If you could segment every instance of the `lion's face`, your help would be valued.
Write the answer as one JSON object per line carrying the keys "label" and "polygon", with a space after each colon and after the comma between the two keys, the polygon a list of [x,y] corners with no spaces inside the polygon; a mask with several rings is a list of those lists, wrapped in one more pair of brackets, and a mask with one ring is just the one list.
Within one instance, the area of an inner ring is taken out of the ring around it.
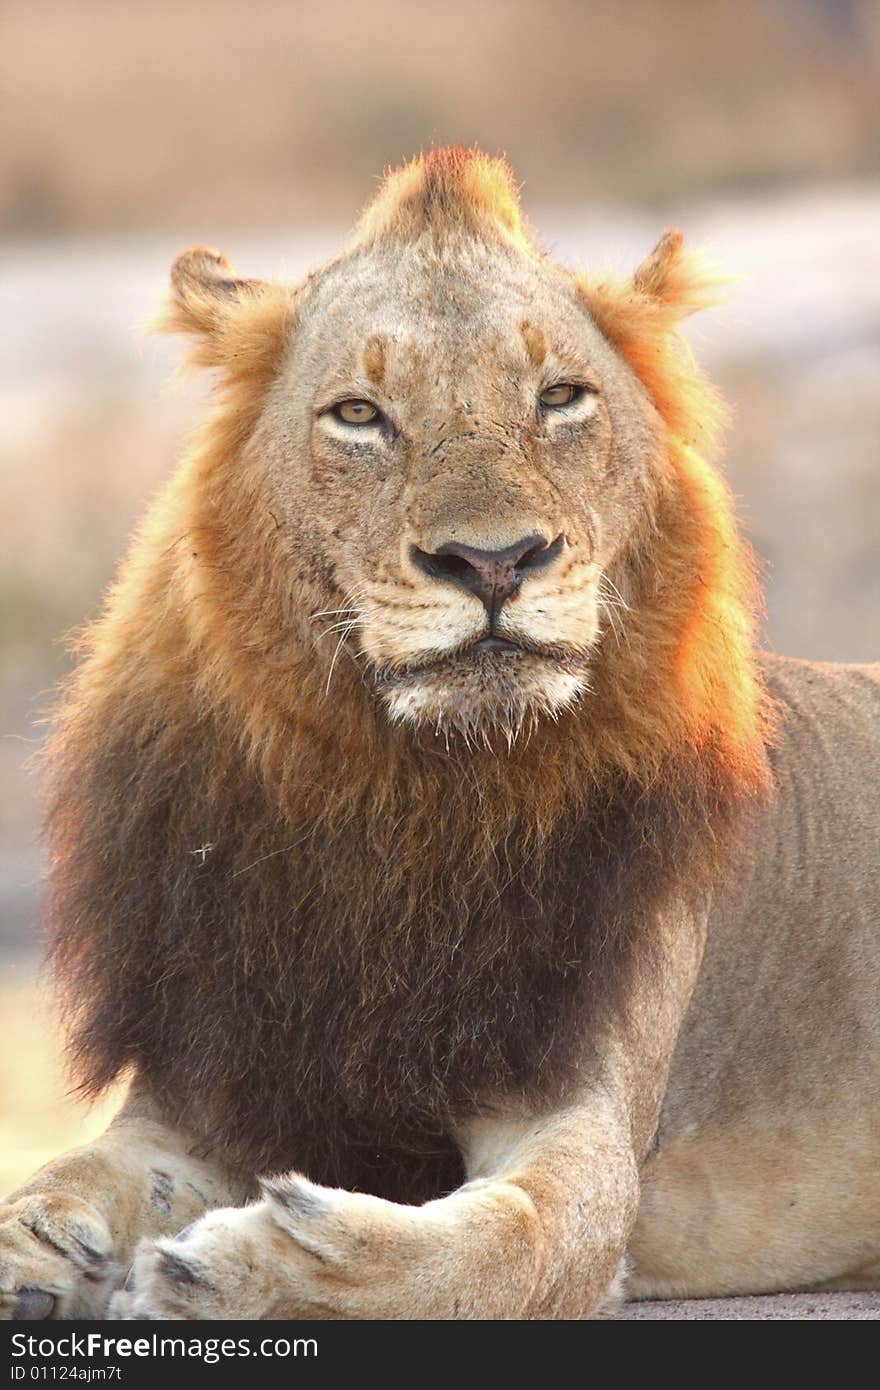
{"label": "lion's face", "polygon": [[625,599],[607,572],[648,499],[657,420],[641,388],[589,319],[568,279],[524,254],[470,242],[437,260],[418,246],[367,252],[330,267],[311,289],[267,414],[272,488],[299,555],[323,581],[324,600],[308,618],[318,660],[355,656],[392,720],[484,735],[497,726],[513,735],[531,715],[557,713],[588,688],[591,662]]}
{"label": "lion's face", "polygon": [[[723,486],[697,453],[715,447],[723,413],[710,385],[679,346],[678,323],[717,298],[717,282],[670,228],[630,277],[567,273],[540,253],[521,221],[513,179],[504,162],[455,148],[434,151],[389,174],[343,255],[295,287],[240,279],[219,253],[197,246],[177,257],[161,328],[195,335],[190,363],[219,369],[220,399],[166,523],[179,538],[178,511],[190,517],[201,545],[187,557],[187,632],[200,662],[233,701],[252,711],[256,745],[277,715],[320,721],[317,698],[355,747],[376,713],[396,724],[478,737],[513,736],[546,714],[555,718],[589,688],[596,696],[562,731],[590,730],[596,759],[652,772],[662,747],[707,737],[713,722],[736,723],[741,691],[721,710],[719,666],[748,645],[752,597],[749,570],[732,538]],[[411,750],[417,745],[384,731],[384,747]],[[739,613],[739,647],[730,640],[730,613]],[[625,759],[617,746],[624,724],[631,734]],[[553,742],[546,724],[535,747]]]}
{"label": "lion's face", "polygon": [[553,716],[585,691],[606,627],[614,641],[615,609],[626,600],[607,572],[648,500],[658,432],[657,418],[638,382],[595,328],[568,278],[530,256],[470,242],[439,260],[421,246],[373,249],[332,265],[310,288],[263,421],[261,446],[270,460],[273,514],[288,534],[296,566],[321,582],[321,600],[305,618],[317,659],[329,664],[353,656],[392,720],[484,735],[499,726],[511,735],[542,711]]}

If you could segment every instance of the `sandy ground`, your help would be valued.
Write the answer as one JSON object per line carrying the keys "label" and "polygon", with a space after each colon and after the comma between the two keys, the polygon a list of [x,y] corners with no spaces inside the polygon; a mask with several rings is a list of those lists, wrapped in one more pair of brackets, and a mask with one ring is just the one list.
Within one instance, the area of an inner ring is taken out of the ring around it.
{"label": "sandy ground", "polygon": [[880,1293],[825,1293],[821,1294],[783,1294],[734,1298],[661,1301],[627,1305],[619,1316],[619,1320],[880,1320]]}

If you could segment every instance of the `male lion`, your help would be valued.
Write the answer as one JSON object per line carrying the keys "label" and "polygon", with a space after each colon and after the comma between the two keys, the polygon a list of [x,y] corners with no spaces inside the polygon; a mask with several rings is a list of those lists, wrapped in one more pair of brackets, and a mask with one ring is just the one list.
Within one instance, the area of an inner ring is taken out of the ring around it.
{"label": "male lion", "polygon": [[671,231],[628,282],[574,276],[542,256],[524,229],[507,167],[480,154],[438,150],[390,176],[345,252],[295,289],[235,278],[222,256],[197,248],[176,261],[164,327],[194,335],[193,362],[218,371],[215,409],[139,535],[68,687],[50,748],[51,956],[65,995],[76,1075],[91,1095],[128,1070],[130,1097],[104,1137],[51,1163],[8,1199],[0,1229],[0,1280],[5,1316],[99,1317],[134,1260],[112,1314],[155,1318],[581,1318],[599,1314],[626,1268],[628,1296],[694,1295],[880,1284],[880,889],[874,868],[880,813],[880,667],[827,667],[754,654],[754,575],[711,456],[722,410],[675,335],[678,320],[711,300],[714,286]]}

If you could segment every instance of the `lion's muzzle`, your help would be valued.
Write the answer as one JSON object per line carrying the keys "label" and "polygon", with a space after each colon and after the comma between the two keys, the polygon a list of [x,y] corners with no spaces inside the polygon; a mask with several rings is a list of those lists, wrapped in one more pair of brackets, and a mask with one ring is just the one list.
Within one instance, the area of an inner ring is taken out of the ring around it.
{"label": "lion's muzzle", "polygon": [[432,579],[453,584],[476,595],[485,606],[492,627],[503,604],[516,593],[529,575],[552,564],[561,552],[565,538],[560,534],[551,543],[542,534],[532,533],[501,549],[481,549],[451,540],[442,544],[432,552],[427,552],[414,545],[409,552],[413,563]]}

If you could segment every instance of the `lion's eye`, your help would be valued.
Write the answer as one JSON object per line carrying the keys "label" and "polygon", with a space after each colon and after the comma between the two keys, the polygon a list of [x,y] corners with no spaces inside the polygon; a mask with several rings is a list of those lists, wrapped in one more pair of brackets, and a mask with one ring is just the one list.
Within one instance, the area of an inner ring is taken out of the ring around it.
{"label": "lion's eye", "polygon": [[544,389],[540,395],[540,402],[543,407],[550,408],[558,408],[570,405],[579,399],[584,393],[584,387],[568,383],[561,383]]}
{"label": "lion's eye", "polygon": [[340,402],[333,407],[331,412],[338,420],[350,425],[366,425],[376,423],[380,417],[380,412],[370,401],[359,399],[351,399]]}

